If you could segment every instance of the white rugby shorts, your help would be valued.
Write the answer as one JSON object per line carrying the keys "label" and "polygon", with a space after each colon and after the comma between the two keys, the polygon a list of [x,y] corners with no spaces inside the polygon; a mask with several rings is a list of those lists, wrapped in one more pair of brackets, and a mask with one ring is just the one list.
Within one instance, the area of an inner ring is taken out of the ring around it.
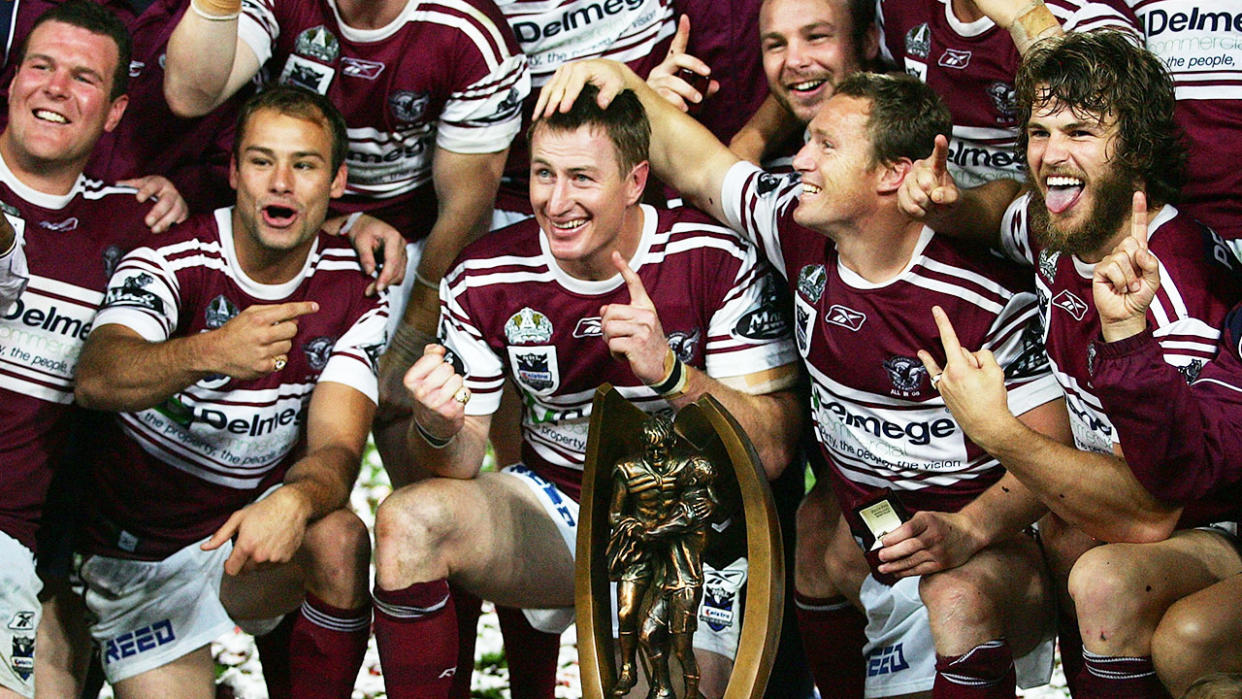
{"label": "white rugby shorts", "polygon": [[26,697],[34,697],[35,638],[41,615],[41,604],[37,598],[42,586],[36,571],[34,553],[5,533],[0,533],[0,572],[0,626],[0,685]]}

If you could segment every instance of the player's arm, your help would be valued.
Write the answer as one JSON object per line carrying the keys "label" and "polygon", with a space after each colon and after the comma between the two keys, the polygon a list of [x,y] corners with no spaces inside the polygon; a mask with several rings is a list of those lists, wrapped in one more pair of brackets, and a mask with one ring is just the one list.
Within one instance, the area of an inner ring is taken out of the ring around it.
{"label": "player's arm", "polygon": [[[1014,474],[1007,472],[1001,479],[956,513],[921,511],[901,526],[883,537],[884,548],[878,553],[881,563],[878,572],[902,577],[928,574],[962,565],[981,549],[1015,535],[1039,519],[1049,509]],[[1019,421],[1029,429],[1063,443],[1072,442],[1072,437],[1063,401],[1056,400],[1037,407],[1018,417]]]}
{"label": "player's arm", "polygon": [[938,307],[933,310],[947,357],[944,372],[925,350],[919,353],[931,376],[939,376],[938,389],[956,420],[971,440],[994,456],[1053,512],[1091,536],[1107,541],[1137,542],[1164,540],[1174,528],[1181,510],[1152,496],[1139,482],[1120,454],[1105,454],[1083,451],[1025,425],[1009,411],[1002,369],[988,350],[971,352],[961,347],[947,316]]}
{"label": "player's arm", "polygon": [[251,48],[238,36],[242,0],[193,0],[170,37],[167,45],[164,90],[165,97],[174,114],[186,118],[206,115],[234,94],[258,72],[260,61]]}
{"label": "player's arm", "polygon": [[29,275],[23,246],[19,244],[15,230],[6,215],[0,214],[0,313],[6,312],[10,304],[18,298],[26,287]]}
{"label": "player's arm", "polygon": [[431,343],[425,347],[423,356],[405,373],[404,384],[413,399],[413,414],[410,423],[408,439],[414,460],[438,476],[466,479],[474,477],[481,467],[486,449],[491,415],[466,415],[465,408],[470,399],[470,391],[465,387],[464,379],[445,358],[445,347]]}
{"label": "player's arm", "polygon": [[1042,0],[976,0],[977,7],[999,26],[1005,28],[1010,34],[1019,53],[1024,55],[1028,49],[1040,40],[1064,34],[1061,24]]}
{"label": "player's arm", "polygon": [[306,420],[307,454],[289,469],[282,485],[268,496],[234,513],[202,547],[208,551],[234,538],[233,550],[225,564],[225,572],[234,575],[264,563],[285,563],[300,549],[307,525],[346,505],[357,475],[375,407],[374,402],[360,391],[341,383],[325,381],[317,385],[311,397]]}
{"label": "player's arm", "polygon": [[721,195],[724,179],[728,170],[741,159],[698,122],[661,97],[624,64],[598,59],[570,63],[562,66],[541,92],[535,111],[536,116],[549,114],[556,110],[569,111],[584,85],[591,82],[599,87],[599,104],[606,106],[616,94],[626,89],[633,90],[645,108],[651,127],[649,158],[653,171],[659,178],[679,191],[697,206],[719,220],[725,221]]}
{"label": "player's arm", "polygon": [[318,304],[313,302],[294,302],[285,304],[250,306],[216,330],[154,342],[145,339],[134,329],[114,323],[95,326],[84,345],[76,372],[75,397],[79,404],[92,409],[119,411],[141,410],[155,405],[188,386],[210,376],[222,374],[241,380],[255,379],[283,367],[297,331],[298,317],[318,311]]}
{"label": "player's arm", "polygon": [[394,227],[382,220],[360,212],[355,212],[347,215],[338,216],[325,220],[322,229],[330,234],[347,236],[359,257],[359,261],[365,274],[371,275],[380,272],[364,292],[368,295],[381,292],[391,286],[400,286],[404,278],[407,259],[404,237]]}
{"label": "player's arm", "polygon": [[945,135],[937,135],[933,152],[928,158],[915,161],[898,190],[898,203],[904,213],[923,222],[938,233],[971,240],[996,248],[1000,247],[1001,225],[1006,209],[1021,192],[1022,186],[1014,180],[1000,179],[969,189],[960,189],[947,169],[948,141]]}
{"label": "player's arm", "polygon": [[663,395],[677,410],[708,394],[713,395],[737,420],[754,444],[769,480],[776,478],[793,458],[802,426],[802,414],[798,397],[792,387],[799,381],[798,364],[792,363],[744,375],[719,380],[681,362],[671,350],[654,305],[638,277],[616,251],[611,258],[627,284],[631,299],[630,304],[609,304],[600,311],[603,336],[614,356],[626,360],[637,378]]}
{"label": "player's arm", "polygon": [[731,139],[729,149],[739,157],[760,166],[764,155],[773,147],[784,142],[806,127],[774,97],[769,94],[759,108]]}

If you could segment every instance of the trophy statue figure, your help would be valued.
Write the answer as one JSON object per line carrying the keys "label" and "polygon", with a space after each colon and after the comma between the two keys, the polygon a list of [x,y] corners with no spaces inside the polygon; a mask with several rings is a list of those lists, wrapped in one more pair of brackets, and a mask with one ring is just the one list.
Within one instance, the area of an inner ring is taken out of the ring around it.
{"label": "trophy statue figure", "polygon": [[714,466],[703,456],[675,452],[672,422],[657,414],[648,418],[641,428],[642,452],[619,459],[613,470],[614,484],[608,519],[612,529],[605,555],[610,578],[618,582],[619,645],[622,665],[611,695],[624,697],[637,681],[636,641],[640,642],[650,670],[651,696],[663,699],[675,697],[669,670],[669,653],[677,654],[685,684],[684,697],[697,697],[699,676],[692,646],[704,578],[702,558],[707,541],[707,527],[719,504],[711,485],[717,475]]}

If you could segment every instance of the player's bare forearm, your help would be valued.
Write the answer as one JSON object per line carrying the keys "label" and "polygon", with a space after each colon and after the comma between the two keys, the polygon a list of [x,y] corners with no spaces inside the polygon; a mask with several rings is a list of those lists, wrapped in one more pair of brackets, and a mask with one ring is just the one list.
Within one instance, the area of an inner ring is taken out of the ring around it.
{"label": "player's bare forearm", "polygon": [[238,21],[208,21],[193,11],[186,11],[170,38],[167,46],[164,88],[165,97],[173,113],[186,118],[205,115],[221,104],[245,84],[259,69],[258,61],[251,49],[238,39]]}
{"label": "player's bare forearm", "polygon": [[1040,434],[1014,419],[1005,430],[986,442],[978,442],[1060,517],[1093,537],[1110,542],[1146,542],[1163,540],[1174,528],[1181,509],[1157,500],[1138,482],[1124,460],[1114,455],[1083,451]]}
{"label": "player's bare forearm", "polygon": [[204,340],[207,333],[155,343],[146,341],[135,332],[123,326],[110,324],[96,327],[88,338],[81,353],[76,371],[75,398],[80,405],[96,410],[125,411],[141,410],[154,406],[188,386],[214,373],[208,358]]}
{"label": "player's bare forearm", "polygon": [[965,515],[971,525],[972,536],[979,545],[980,549],[1015,535],[1035,522],[1049,510],[1014,474],[1007,472],[1001,479],[960,510],[960,514]]}
{"label": "player's bare forearm", "polygon": [[764,156],[774,147],[784,142],[805,126],[777,100],[769,95],[747,122],[733,137],[728,145],[730,150],[740,158],[760,166]]}
{"label": "player's bare forearm", "polygon": [[433,446],[419,433],[417,424],[411,418],[408,439],[415,461],[437,476],[462,479],[470,479],[478,474],[484,459],[490,425],[490,416],[467,416],[461,430],[451,437],[447,445],[438,448]]}
{"label": "player's bare forearm", "polygon": [[282,490],[287,488],[298,493],[306,504],[306,521],[313,521],[345,506],[360,469],[361,460],[376,404],[360,391],[340,383],[322,382],[316,386],[307,409],[306,428],[307,454],[288,470]]}
{"label": "player's bare forearm", "polygon": [[732,414],[753,442],[769,481],[777,478],[795,455],[802,427],[803,416],[799,397],[792,387],[798,380],[798,365],[787,365],[756,374],[729,378],[726,383],[712,378],[697,369],[686,367],[687,381],[683,395],[669,401],[679,409],[710,393]]}

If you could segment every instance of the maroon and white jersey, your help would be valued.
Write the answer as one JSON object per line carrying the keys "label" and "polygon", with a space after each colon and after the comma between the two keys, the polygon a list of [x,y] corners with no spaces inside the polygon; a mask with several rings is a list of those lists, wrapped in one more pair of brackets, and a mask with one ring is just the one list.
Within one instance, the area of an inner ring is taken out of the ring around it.
{"label": "maroon and white jersey", "polygon": [[9,305],[17,299],[24,290],[29,278],[29,272],[24,250],[24,239],[17,237],[8,251],[0,255],[0,314],[7,312]]}
{"label": "maroon and white jersey", "polygon": [[[1000,178],[1025,179],[1025,158],[1016,152],[1018,124],[1014,92],[1014,78],[1021,58],[1008,31],[985,17],[972,22],[962,22],[953,12],[950,0],[879,0],[876,5],[882,59],[927,83],[943,98],[953,118],[953,132],[949,147],[948,165],[955,178],[966,187]],[[1121,0],[1047,0],[1047,5],[1066,31],[1087,31],[1101,27],[1128,28],[1137,35],[1137,23]]]}
{"label": "maroon and white jersey", "polygon": [[465,154],[494,153],[506,149],[521,126],[521,105],[531,89],[526,61],[503,17],[490,0],[409,1],[402,13],[384,29],[360,30],[342,24],[333,0],[245,0],[238,35],[253,51],[273,81],[299,85],[328,96],[341,111],[349,128],[348,179],[346,197],[334,203],[334,211],[364,210],[386,220],[412,240],[426,236],[437,217],[431,179],[433,154],[436,147]]}
{"label": "maroon and white jersey", "polygon": [[[124,22],[132,38],[133,48],[129,68],[128,105],[124,116],[114,131],[102,135],[85,170],[88,176],[111,182],[132,177],[159,174],[171,180],[194,211],[209,211],[234,200],[227,176],[237,110],[248,91],[242,91],[206,116],[190,119],[176,118],[163,96],[164,62],[167,41],[189,4],[186,0],[155,0],[138,15],[129,0],[94,0],[109,9]],[[15,69],[16,51],[29,34],[36,19],[65,0],[15,0],[14,24],[7,52],[9,64],[0,76],[0,85],[8,86]],[[7,123],[7,113],[0,109],[0,125]]]}
{"label": "maroon and white jersey", "polygon": [[[1030,194],[1017,198],[1005,213],[1001,234],[1003,248],[1010,257],[1036,267],[1035,281],[1043,328],[1043,338],[1053,372],[1064,391],[1075,442],[1079,449],[1111,454],[1119,438],[1090,381],[1095,349],[1093,342],[1100,334],[1100,321],[1094,306],[1092,279],[1094,267],[1074,256],[1043,249],[1029,228],[1027,208]],[[1163,352],[1164,359],[1192,380],[1216,353],[1220,323],[1240,294],[1231,264],[1237,265],[1221,238],[1168,204],[1149,222],[1149,250],[1159,258],[1161,285],[1147,313],[1148,323]]]}
{"label": "maroon and white jersey", "polygon": [[321,233],[297,277],[283,284],[261,284],[249,278],[239,265],[234,248],[231,209],[193,218],[159,240],[159,246],[138,248],[124,257],[110,281],[96,324],[122,324],[152,343],[214,330],[250,306],[315,300],[320,310],[298,319],[298,329],[285,368],[249,382],[216,375],[187,387],[151,409],[119,414],[113,431],[99,438],[98,459],[92,466],[93,508],[88,547],[95,552],[157,560],[211,533],[233,512],[281,480],[305,447],[305,415],[316,384],[329,381],[347,385],[375,401],[377,397],[376,361],[386,341],[387,299],[363,296],[368,282],[348,241]]}
{"label": "maroon and white jersey", "polygon": [[1179,206],[1186,213],[1208,224],[1228,240],[1237,254],[1242,255],[1242,170],[1237,166],[1242,160],[1242,7],[1234,0],[1125,0],[1139,18],[1146,40],[1146,47],[1163,61],[1175,81],[1177,105],[1175,116],[1185,133],[1189,154],[1188,177]]}
{"label": "maroon and white jersey", "polygon": [[73,377],[81,347],[90,330],[108,278],[123,254],[145,241],[150,234],[143,220],[149,205],[137,203],[131,188],[105,186],[96,181],[80,177],[69,194],[62,196],[43,194],[20,183],[0,158],[0,206],[24,242],[29,278],[25,291],[0,317],[0,529],[35,551],[34,537],[54,468],[58,465],[72,413]]}
{"label": "maroon and white jersey", "polygon": [[659,45],[675,33],[676,24],[672,0],[495,0],[504,15],[529,63],[532,84],[535,89],[543,86],[563,63],[590,58],[605,58],[628,63],[642,76],[664,59],[664,51],[658,50]]}
{"label": "maroon and white jersey", "polygon": [[742,161],[725,176],[722,200],[729,223],[749,236],[787,279],[794,296],[794,335],[811,379],[811,412],[816,438],[830,464],[835,488],[849,518],[854,507],[884,488],[892,488],[912,510],[956,511],[1004,475],[1003,466],[965,436],[934,389],[916,352],[925,348],[943,365],[943,352],[931,306],[940,304],[953,322],[964,347],[990,349],[1005,370],[1009,409],[1018,416],[1061,395],[1049,372],[1036,333],[1037,308],[1028,272],[980,250],[970,249],[924,228],[907,267],[888,283],[870,283],[840,263],[834,243],[824,235],[798,225],[791,219],[802,187],[797,174],[778,177]]}
{"label": "maroon and white jersey", "polygon": [[[467,385],[474,396],[465,409],[468,415],[489,415],[498,408],[504,378],[511,377],[523,396],[523,459],[526,464],[577,500],[593,399],[596,388],[606,381],[646,412],[669,411],[669,403],[634,376],[627,361],[613,359],[602,337],[600,307],[609,303],[630,303],[629,291],[619,275],[604,281],[585,281],[567,275],[553,259],[536,221],[529,220],[487,236],[467,247],[441,283],[442,327],[446,341],[464,361]],[[755,251],[732,232],[692,209],[658,210],[642,205],[642,239],[630,264],[653,300],[670,346],[685,363],[717,378],[743,376],[796,362],[794,348],[776,300],[780,286],[768,267],[757,260]]]}

